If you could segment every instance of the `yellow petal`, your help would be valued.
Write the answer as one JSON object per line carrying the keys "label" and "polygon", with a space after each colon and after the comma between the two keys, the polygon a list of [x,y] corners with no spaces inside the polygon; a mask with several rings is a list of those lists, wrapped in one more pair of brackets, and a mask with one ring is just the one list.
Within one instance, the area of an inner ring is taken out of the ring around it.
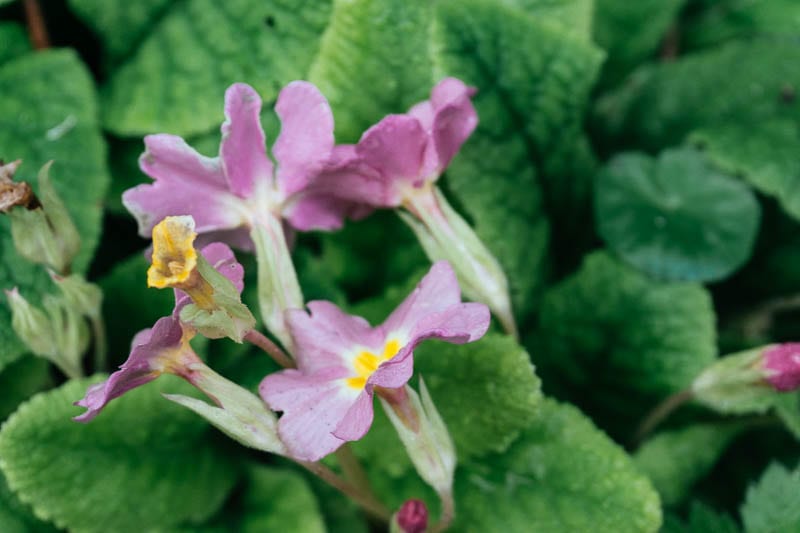
{"label": "yellow petal", "polygon": [[168,216],[153,228],[153,245],[152,264],[148,270],[148,286],[158,288],[174,287],[187,281],[197,265],[197,252],[193,245],[196,236],[194,219],[190,216]]}

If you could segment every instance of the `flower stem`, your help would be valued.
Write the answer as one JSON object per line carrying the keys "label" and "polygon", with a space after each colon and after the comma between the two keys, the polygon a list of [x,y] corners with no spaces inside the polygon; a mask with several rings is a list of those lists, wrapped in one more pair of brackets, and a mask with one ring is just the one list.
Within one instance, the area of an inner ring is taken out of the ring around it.
{"label": "flower stem", "polygon": [[634,444],[637,446],[659,425],[672,413],[684,404],[693,398],[693,393],[691,389],[685,389],[668,397],[655,407],[647,416],[640,425],[634,436]]}
{"label": "flower stem", "polygon": [[452,492],[444,492],[439,494],[441,505],[441,515],[439,521],[431,529],[432,533],[436,533],[444,531],[450,527],[455,516],[455,507]]}
{"label": "flower stem", "polygon": [[40,6],[37,0],[24,0],[23,4],[25,13],[29,36],[31,43],[36,50],[42,50],[50,47],[50,43],[48,34]]}
{"label": "flower stem", "polygon": [[372,494],[373,492],[370,482],[364,469],[358,459],[353,452],[351,447],[347,443],[338,449],[335,453],[338,461],[346,478],[362,490]]}
{"label": "flower stem", "polygon": [[98,314],[90,318],[90,321],[94,338],[94,357],[95,371],[101,371],[105,369],[107,354],[107,339],[104,321],[102,315]]}
{"label": "flower stem", "polygon": [[364,492],[352,484],[342,479],[327,467],[319,463],[303,461],[296,461],[302,466],[315,475],[360,505],[367,512],[387,523],[391,518],[391,513],[388,508],[371,494]]}
{"label": "flower stem", "polygon": [[260,332],[256,330],[251,330],[245,334],[244,339],[254,345],[261,349],[266,353],[278,364],[284,368],[295,368],[296,366],[294,362],[281,348]]}

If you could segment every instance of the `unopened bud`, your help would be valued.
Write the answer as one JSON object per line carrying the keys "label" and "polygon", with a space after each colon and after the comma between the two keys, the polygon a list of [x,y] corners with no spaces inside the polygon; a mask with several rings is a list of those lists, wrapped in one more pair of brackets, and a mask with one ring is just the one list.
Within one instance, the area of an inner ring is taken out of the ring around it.
{"label": "unopened bud", "polygon": [[19,292],[16,287],[10,290],[5,291],[12,313],[12,327],[15,333],[30,351],[39,356],[50,359],[55,356],[57,349],[52,333],[53,328],[46,313],[37,307],[29,303]]}
{"label": "unopened bud", "polygon": [[800,388],[800,343],[796,342],[792,342],[769,346],[764,350],[763,359],[763,366],[766,372],[766,379],[768,383],[778,391],[786,392],[795,390]]}
{"label": "unopened bud", "polygon": [[410,499],[405,502],[394,516],[392,521],[391,528],[392,533],[425,533],[428,523],[428,511],[424,502],[417,499]]}

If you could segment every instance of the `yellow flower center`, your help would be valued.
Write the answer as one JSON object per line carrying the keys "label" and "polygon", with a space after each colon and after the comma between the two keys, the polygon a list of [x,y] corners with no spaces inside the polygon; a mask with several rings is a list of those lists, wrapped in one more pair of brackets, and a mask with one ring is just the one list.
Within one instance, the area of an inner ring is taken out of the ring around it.
{"label": "yellow flower center", "polygon": [[347,385],[356,389],[363,389],[370,376],[376,371],[380,364],[394,357],[399,351],[401,347],[399,340],[390,340],[385,345],[381,355],[377,355],[365,350],[358,353],[354,360],[353,365],[356,375],[346,379]]}
{"label": "yellow flower center", "polygon": [[189,280],[197,265],[197,252],[194,247],[193,243],[197,235],[194,230],[195,226],[193,218],[188,216],[167,217],[152,229],[153,245],[152,264],[148,270],[148,286],[157,288],[178,287]]}

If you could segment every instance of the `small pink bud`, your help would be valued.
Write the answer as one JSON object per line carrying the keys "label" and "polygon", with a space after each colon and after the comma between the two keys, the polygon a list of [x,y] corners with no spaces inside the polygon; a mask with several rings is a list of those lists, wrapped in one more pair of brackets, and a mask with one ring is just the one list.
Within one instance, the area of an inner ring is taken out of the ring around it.
{"label": "small pink bud", "polygon": [[424,502],[417,499],[410,499],[405,502],[397,513],[396,517],[397,523],[404,533],[424,533],[427,527],[428,521],[428,511]]}
{"label": "small pink bud", "polygon": [[773,346],[765,350],[763,357],[763,366],[767,371],[766,380],[776,389],[780,391],[791,391],[800,387],[800,342],[793,342],[791,343],[785,343]]}

